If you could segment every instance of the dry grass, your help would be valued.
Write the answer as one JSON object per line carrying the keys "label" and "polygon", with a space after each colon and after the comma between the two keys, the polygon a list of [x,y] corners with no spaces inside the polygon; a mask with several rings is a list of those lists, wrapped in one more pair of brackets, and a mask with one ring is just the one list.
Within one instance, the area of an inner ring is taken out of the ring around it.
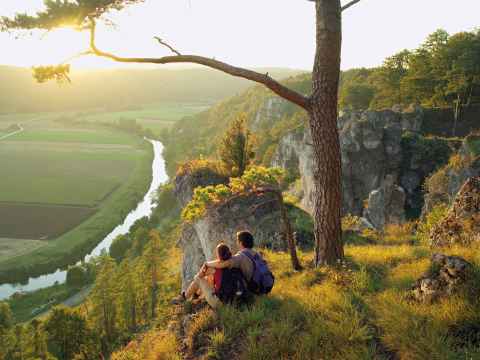
{"label": "dry grass", "polygon": [[[469,324],[480,324],[480,302],[477,297],[459,296],[450,298],[433,305],[424,305],[407,301],[406,292],[413,282],[429,268],[431,251],[423,246],[407,244],[404,240],[411,235],[404,229],[396,228],[386,234],[391,237],[380,244],[346,246],[346,261],[337,266],[314,269],[309,266],[302,272],[292,272],[288,254],[267,252],[266,257],[276,276],[276,284],[271,295],[259,298],[250,308],[239,309],[229,306],[222,307],[216,316],[211,310],[204,310],[196,315],[186,335],[187,344],[195,359],[276,359],[389,359],[393,356],[399,359],[480,359],[480,345],[464,344],[452,335],[452,329]],[[158,350],[156,359],[168,359],[175,354],[178,345],[171,334],[161,331],[150,339],[152,346],[140,351],[132,350],[136,357],[116,357],[112,359],[139,359],[138,353],[145,354],[144,359],[155,359],[149,355]],[[462,256],[473,263],[478,273],[480,265],[479,250],[458,247],[440,252]],[[310,252],[300,252],[299,256],[303,264],[310,264],[314,255]],[[142,345],[136,344],[134,349],[141,349]]]}

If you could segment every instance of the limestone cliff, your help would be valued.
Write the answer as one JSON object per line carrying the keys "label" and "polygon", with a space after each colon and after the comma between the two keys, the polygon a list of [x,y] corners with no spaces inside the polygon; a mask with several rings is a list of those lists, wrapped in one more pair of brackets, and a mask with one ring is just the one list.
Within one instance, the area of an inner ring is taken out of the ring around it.
{"label": "limestone cliff", "polygon": [[[365,215],[377,228],[382,228],[385,223],[392,222],[402,222],[406,216],[404,212],[406,197],[405,191],[400,184],[402,159],[402,135],[408,131],[418,131],[421,127],[423,112],[422,108],[413,108],[406,112],[398,112],[390,110],[378,112],[369,111],[361,112],[346,112],[341,114],[338,121],[342,156],[343,188],[343,214],[349,213],[360,216]],[[297,130],[289,134],[282,139],[272,160],[272,166],[286,167],[297,166],[301,176],[302,191],[303,189],[301,204],[307,211],[311,212],[313,207],[313,160],[310,134],[308,130],[302,131]]]}

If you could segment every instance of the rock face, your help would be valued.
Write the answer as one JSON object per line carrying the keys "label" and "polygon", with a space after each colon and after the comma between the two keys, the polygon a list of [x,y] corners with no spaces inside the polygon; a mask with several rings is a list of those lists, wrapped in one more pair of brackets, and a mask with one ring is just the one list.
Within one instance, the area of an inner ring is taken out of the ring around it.
{"label": "rock face", "polygon": [[[284,249],[284,244],[278,203],[270,193],[262,196],[254,195],[247,195],[236,197],[219,206],[209,208],[205,216],[194,223],[185,225],[179,242],[184,254],[182,269],[182,285],[184,289],[189,284],[204,262],[213,259],[216,246],[222,241],[231,247],[233,251],[237,252],[236,235],[237,231],[246,230],[251,231],[255,238],[255,246],[266,247],[278,250]],[[175,191],[177,197],[183,206],[190,201],[193,193],[192,184],[196,184],[196,175],[186,174],[177,177]],[[211,185],[206,177],[201,186]],[[220,180],[216,175],[212,175],[212,181]]]}
{"label": "rock face", "polygon": [[457,195],[451,208],[445,218],[433,228],[430,234],[430,241],[432,246],[448,246],[454,244],[468,245],[476,241],[480,241],[480,177],[473,177],[466,181]]}
{"label": "rock face", "polygon": [[440,254],[434,254],[432,257],[432,269],[419,279],[415,283],[412,287],[409,294],[411,298],[417,301],[430,304],[441,298],[455,294],[466,284],[469,279],[469,271],[472,265],[460,257],[454,256],[448,256]]}
{"label": "rock face", "polygon": [[284,116],[285,111],[289,104],[286,100],[278,97],[272,97],[267,99],[260,107],[257,112],[253,121],[250,126],[253,131],[259,130],[263,128],[271,126],[274,122]]}
{"label": "rock face", "polygon": [[[402,222],[405,218],[404,209],[406,198],[405,191],[400,185],[402,158],[402,134],[407,131],[418,131],[422,125],[423,110],[419,108],[412,108],[408,111],[403,113],[388,110],[379,112],[370,111],[360,112],[346,112],[341,114],[338,120],[342,158],[343,214],[350,214],[361,216],[364,212],[364,203],[369,200],[367,215],[369,221],[379,229],[387,222]],[[296,131],[289,134],[282,139],[272,160],[272,166],[287,167],[296,164],[301,175],[301,181],[303,189],[302,205],[306,211],[311,213],[313,209],[313,155],[311,145],[311,136],[308,129],[304,131]],[[411,177],[409,181],[414,186],[418,186],[419,179]]]}
{"label": "rock face", "polygon": [[365,215],[377,229],[381,229],[388,224],[402,224],[405,220],[405,213],[404,208],[406,196],[404,189],[394,183],[395,181],[392,175],[387,175],[384,180],[380,188],[371,192],[368,199],[368,206],[365,210]]}
{"label": "rock face", "polygon": [[282,139],[272,160],[272,166],[290,169],[296,167],[301,175],[301,183],[302,193],[297,195],[301,195],[301,205],[307,212],[311,213],[313,206],[313,150],[311,145],[311,136],[309,131],[298,130],[290,133]]}

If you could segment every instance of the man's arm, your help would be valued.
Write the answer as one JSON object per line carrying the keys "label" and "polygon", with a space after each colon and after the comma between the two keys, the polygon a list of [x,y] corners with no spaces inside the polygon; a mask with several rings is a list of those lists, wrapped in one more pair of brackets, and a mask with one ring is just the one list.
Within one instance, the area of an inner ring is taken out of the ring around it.
{"label": "man's arm", "polygon": [[232,266],[232,261],[230,258],[229,260],[223,261],[217,260],[206,262],[205,265],[209,268],[222,269],[227,268]]}

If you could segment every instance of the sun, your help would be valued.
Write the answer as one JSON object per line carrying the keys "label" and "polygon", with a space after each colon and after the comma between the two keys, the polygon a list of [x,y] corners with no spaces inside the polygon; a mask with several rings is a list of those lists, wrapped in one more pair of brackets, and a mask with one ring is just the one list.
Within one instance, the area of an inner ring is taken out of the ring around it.
{"label": "sun", "polygon": [[71,63],[76,68],[107,68],[115,65],[110,61],[92,56],[76,56],[89,48],[89,33],[77,31],[72,28],[61,28],[52,31],[46,32],[35,31],[31,36],[24,36],[9,42],[9,55],[15,59],[15,63],[21,66],[31,67],[45,65],[54,65],[64,63]]}

